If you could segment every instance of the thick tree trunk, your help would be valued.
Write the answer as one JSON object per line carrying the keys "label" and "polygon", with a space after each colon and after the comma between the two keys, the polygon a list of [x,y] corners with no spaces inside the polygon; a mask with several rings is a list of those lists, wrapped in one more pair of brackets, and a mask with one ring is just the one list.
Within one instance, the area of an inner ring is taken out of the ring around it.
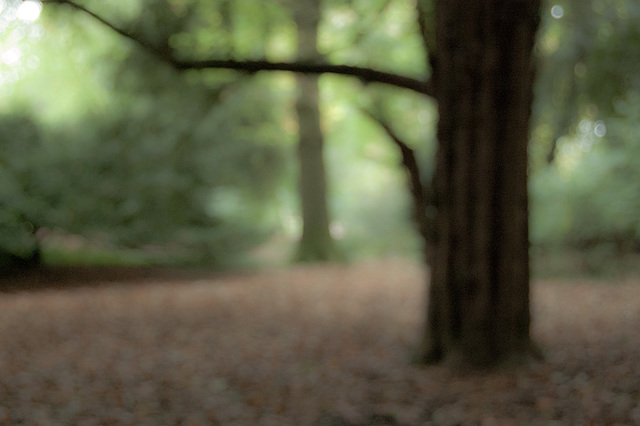
{"label": "thick tree trunk", "polygon": [[436,0],[436,51],[431,53],[439,115],[437,156],[435,177],[436,227],[435,255],[432,270],[425,335],[418,361],[427,362],[447,361],[474,367],[492,366],[511,361],[520,362],[535,353],[530,339],[527,166],[527,151],[534,71],[532,52],[539,19],[539,0]]}
{"label": "thick tree trunk", "polygon": [[[297,74],[296,78],[299,92],[296,105],[299,127],[298,157],[299,171],[299,191],[301,203],[303,230],[296,257],[297,261],[319,261],[328,260],[334,257],[335,251],[329,228],[330,223],[327,202],[327,183],[323,151],[324,139],[320,123],[318,76]],[[298,29],[298,58],[302,61],[317,61],[320,55],[317,50],[317,28],[320,17],[320,3],[315,0],[301,0],[295,4],[295,16]]]}

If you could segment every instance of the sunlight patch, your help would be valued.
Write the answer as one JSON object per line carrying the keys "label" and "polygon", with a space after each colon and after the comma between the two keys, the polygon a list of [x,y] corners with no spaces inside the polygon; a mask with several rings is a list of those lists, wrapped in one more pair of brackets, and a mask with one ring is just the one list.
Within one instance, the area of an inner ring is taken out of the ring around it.
{"label": "sunlight patch", "polygon": [[16,13],[16,17],[21,20],[29,23],[34,22],[39,18],[42,8],[42,3],[37,0],[24,0],[18,8]]}

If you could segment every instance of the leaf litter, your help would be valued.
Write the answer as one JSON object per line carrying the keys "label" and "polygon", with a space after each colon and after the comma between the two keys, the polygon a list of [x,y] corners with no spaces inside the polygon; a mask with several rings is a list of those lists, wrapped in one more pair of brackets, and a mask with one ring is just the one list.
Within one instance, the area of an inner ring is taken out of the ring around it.
{"label": "leaf litter", "polygon": [[173,275],[169,278],[121,279],[116,285],[95,277],[93,285],[0,294],[0,425],[496,425],[640,425],[640,282],[541,281],[532,283],[533,337],[546,352],[547,361],[518,369],[462,375],[442,367],[417,367],[409,363],[409,355],[420,334],[426,298],[425,273],[419,264],[407,260],[391,259],[348,265],[323,265],[225,275]]}

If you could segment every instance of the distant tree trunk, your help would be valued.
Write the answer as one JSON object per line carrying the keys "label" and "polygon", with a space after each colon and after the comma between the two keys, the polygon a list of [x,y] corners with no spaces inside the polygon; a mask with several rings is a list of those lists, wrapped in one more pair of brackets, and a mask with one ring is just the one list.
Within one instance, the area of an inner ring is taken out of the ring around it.
{"label": "distant tree trunk", "polygon": [[[559,88],[562,94],[560,104],[556,109],[555,119],[553,123],[553,133],[552,140],[545,159],[547,164],[553,164],[556,158],[559,139],[568,133],[577,116],[577,108],[579,93],[574,67],[583,60],[585,53],[581,47],[575,47],[576,55],[576,60],[570,64],[573,65],[568,69],[565,76],[559,80],[565,83],[565,87]],[[555,90],[557,94],[558,87],[554,84],[551,90]],[[574,45],[579,44],[575,40]]]}
{"label": "distant tree trunk", "polygon": [[534,77],[533,47],[539,20],[540,0],[436,0],[436,51],[430,53],[439,114],[438,147],[434,180],[436,215],[435,255],[432,270],[426,329],[418,360],[425,363],[444,361],[474,367],[487,367],[509,362],[520,363],[536,353],[530,339],[527,164],[527,150]]}
{"label": "distant tree trunk", "polygon": [[[329,231],[329,216],[327,202],[327,183],[323,153],[324,139],[320,124],[319,97],[318,76],[297,74],[298,96],[296,105],[299,127],[298,158],[299,170],[299,191],[301,204],[303,228],[296,257],[297,261],[320,261],[332,259],[335,253],[334,244]],[[295,5],[295,18],[298,29],[298,59],[302,61],[317,61],[320,57],[317,48],[317,29],[320,17],[320,2],[313,0],[299,0]]]}

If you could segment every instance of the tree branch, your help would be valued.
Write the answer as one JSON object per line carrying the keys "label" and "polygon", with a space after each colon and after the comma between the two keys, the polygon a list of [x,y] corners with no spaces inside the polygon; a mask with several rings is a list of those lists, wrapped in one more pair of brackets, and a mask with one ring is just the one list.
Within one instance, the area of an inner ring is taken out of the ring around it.
{"label": "tree branch", "polygon": [[425,49],[428,57],[428,61],[431,68],[432,76],[436,70],[436,39],[435,28],[436,16],[434,0],[418,0],[416,3],[416,9],[419,27]]}
{"label": "tree branch", "polygon": [[154,56],[158,59],[173,64],[174,60],[170,52],[165,50],[160,49],[152,44],[116,25],[110,22],[89,9],[70,0],[43,0],[47,3],[66,5],[79,11],[83,12],[123,37],[129,39]]}
{"label": "tree branch", "polygon": [[434,237],[432,221],[428,214],[429,209],[433,206],[432,188],[423,184],[421,176],[421,172],[413,149],[408,146],[395,132],[385,120],[372,112],[365,109],[361,109],[362,112],[380,126],[399,149],[402,157],[402,164],[409,176],[409,185],[413,203],[413,207],[414,219],[425,244],[424,248],[424,252],[427,263],[431,263]]}
{"label": "tree branch", "polygon": [[180,60],[175,58],[171,52],[157,47],[138,36],[114,24],[83,6],[78,4],[71,0],[44,0],[48,3],[66,5],[87,14],[120,35],[132,41],[158,59],[171,65],[179,70],[228,69],[253,73],[261,71],[287,71],[306,74],[332,74],[356,77],[366,83],[379,83],[407,89],[429,96],[433,97],[434,91],[430,81],[425,81],[414,78],[362,67],[321,63],[289,62],[272,62],[265,60],[246,61],[213,59],[207,60]]}
{"label": "tree branch", "polygon": [[252,61],[220,60],[185,61],[174,60],[173,64],[179,69],[209,69],[214,68],[231,69],[249,72],[268,71],[288,71],[306,74],[326,74],[326,73],[356,77],[366,83],[381,83],[407,89],[431,96],[432,90],[430,83],[413,78],[362,67],[321,63],[291,62],[272,62],[264,60]]}

